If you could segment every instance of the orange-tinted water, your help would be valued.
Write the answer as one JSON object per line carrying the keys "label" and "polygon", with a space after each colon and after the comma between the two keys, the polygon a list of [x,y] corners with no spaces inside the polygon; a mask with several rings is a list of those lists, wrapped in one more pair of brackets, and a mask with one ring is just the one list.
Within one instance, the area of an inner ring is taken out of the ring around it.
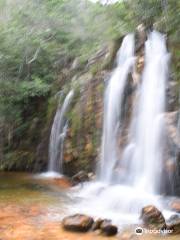
{"label": "orange-tinted water", "polygon": [[163,239],[176,240],[180,239],[179,236],[164,237],[155,235],[144,235],[140,237],[133,234],[133,229],[111,238],[101,236],[96,233],[88,233],[84,234],[71,233],[64,231],[61,226],[61,218],[67,213],[72,201],[67,195],[68,187],[69,185],[67,181],[59,180],[49,180],[37,179],[32,176],[33,175],[12,173],[1,173],[0,176],[0,240],[73,240],[102,240],[106,239],[117,240],[115,239],[124,240],[135,239],[150,240]]}

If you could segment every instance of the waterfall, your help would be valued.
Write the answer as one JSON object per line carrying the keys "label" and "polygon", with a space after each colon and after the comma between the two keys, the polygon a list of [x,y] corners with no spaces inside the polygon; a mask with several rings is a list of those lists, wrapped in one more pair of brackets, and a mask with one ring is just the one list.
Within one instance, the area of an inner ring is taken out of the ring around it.
{"label": "waterfall", "polygon": [[63,149],[64,139],[65,139],[68,125],[68,123],[66,117],[66,115],[69,109],[70,104],[72,100],[74,93],[72,89],[66,96],[62,106],[59,103],[54,119],[51,131],[49,147],[49,159],[48,172],[53,172],[62,173]]}
{"label": "waterfall", "polygon": [[104,104],[104,121],[102,142],[101,157],[100,176],[101,180],[109,182],[112,180],[113,172],[115,165],[118,160],[117,153],[117,132],[121,125],[120,121],[121,117],[123,99],[124,95],[124,91],[128,77],[128,75],[132,69],[134,61],[134,35],[129,33],[124,39],[121,47],[117,55],[117,66],[112,75],[110,79],[105,93]]}
{"label": "waterfall", "polygon": [[167,54],[165,37],[161,34],[155,31],[153,31],[149,36],[145,46],[145,66],[142,78],[142,83],[139,89],[138,95],[139,99],[133,117],[130,138],[130,143],[125,150],[123,161],[127,162],[129,168],[127,173],[128,179],[133,186],[154,193],[159,193],[161,174],[163,166],[163,131],[164,121],[163,114],[165,111],[166,95],[165,97],[166,88],[166,84],[168,73],[168,66],[169,54]]}
{"label": "waterfall", "polygon": [[[125,93],[126,80],[128,79],[128,74],[131,70],[133,66],[133,58],[134,46],[133,35],[126,36],[118,53],[117,60],[117,67],[113,72],[106,89],[104,102],[104,120],[100,169],[100,177],[97,181],[85,184],[83,188],[79,191],[79,197],[83,198],[79,205],[75,206],[75,212],[80,211],[88,214],[92,214],[92,208],[98,217],[109,218],[116,224],[134,224],[139,222],[139,215],[142,208],[147,205],[154,205],[162,211],[165,217],[169,217],[172,213],[166,210],[166,202],[160,194],[160,187],[162,178],[164,145],[165,138],[163,134],[164,130],[164,113],[166,109],[166,84],[168,76],[168,69],[169,55],[166,48],[165,36],[153,30],[149,35],[145,45],[145,65],[140,83],[137,88],[135,101],[132,105],[132,115],[129,130],[129,140],[119,156],[118,149],[117,138],[123,127],[121,114],[123,107],[123,97]],[[113,179],[115,173],[119,176]]]}

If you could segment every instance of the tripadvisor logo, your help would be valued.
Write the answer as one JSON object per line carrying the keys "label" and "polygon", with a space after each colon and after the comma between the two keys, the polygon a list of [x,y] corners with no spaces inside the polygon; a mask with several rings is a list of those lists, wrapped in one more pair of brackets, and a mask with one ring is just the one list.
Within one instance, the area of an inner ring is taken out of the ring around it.
{"label": "tripadvisor logo", "polygon": [[140,227],[137,227],[135,230],[136,235],[149,234],[160,234],[164,235],[165,234],[169,234],[173,232],[173,230],[171,229],[162,229],[164,230],[160,229],[159,230],[153,229],[144,229]]}
{"label": "tripadvisor logo", "polygon": [[143,233],[143,228],[139,227],[138,226],[135,230],[135,233],[138,235],[142,235]]}

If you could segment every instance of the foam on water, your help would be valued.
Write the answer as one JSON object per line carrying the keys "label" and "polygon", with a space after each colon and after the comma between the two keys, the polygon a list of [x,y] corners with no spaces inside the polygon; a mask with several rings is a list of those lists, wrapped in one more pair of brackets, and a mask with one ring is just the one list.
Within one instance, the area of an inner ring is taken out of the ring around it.
{"label": "foam on water", "polygon": [[46,172],[36,175],[37,178],[62,178],[63,176],[63,175],[53,171],[50,171]]}

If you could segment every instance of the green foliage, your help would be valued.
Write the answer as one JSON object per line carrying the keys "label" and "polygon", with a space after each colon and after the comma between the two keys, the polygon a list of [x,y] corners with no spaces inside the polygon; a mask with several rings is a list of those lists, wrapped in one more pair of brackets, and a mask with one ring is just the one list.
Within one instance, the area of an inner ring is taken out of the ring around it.
{"label": "green foliage", "polygon": [[25,170],[23,169],[30,170],[32,169],[33,158],[33,154],[32,152],[24,151],[13,151],[15,152],[10,152],[5,155],[5,158],[3,162],[0,166],[0,170],[14,170],[18,169]]}
{"label": "green foliage", "polygon": [[2,116],[4,116],[5,120],[6,120],[14,124],[18,124],[21,123],[22,119],[22,115],[23,111],[27,108],[30,103],[30,99],[37,97],[42,97],[47,95],[50,89],[48,84],[44,83],[39,79],[37,78],[32,81],[10,82],[12,81],[0,81],[0,111]]}
{"label": "green foliage", "polygon": [[178,27],[180,23],[180,1],[176,0],[128,0],[124,2],[126,6],[126,12],[127,10],[129,16],[129,20],[133,23],[133,20],[136,27],[138,24],[144,23],[147,28],[152,28],[152,26],[156,24],[160,26],[159,29],[160,31],[165,32],[171,35],[171,38],[177,36],[175,37],[179,36],[179,27]]}
{"label": "green foliage", "polygon": [[137,0],[133,1],[127,1],[127,5],[130,10],[130,14],[131,13],[133,18],[139,23],[143,23],[148,27],[152,25],[161,14],[162,10],[162,1],[160,0],[147,0],[149,1],[141,0]]}
{"label": "green foliage", "polygon": [[48,84],[43,82],[41,79],[37,78],[33,79],[35,80],[28,82],[29,81],[25,81],[21,82],[20,86],[19,87],[19,95],[20,99],[18,100],[22,101],[20,100],[26,101],[31,97],[46,96],[49,90],[50,89]]}
{"label": "green foliage", "polygon": [[45,96],[49,91],[58,74],[61,70],[63,61],[66,56],[73,58],[79,56],[80,61],[83,62],[89,58],[90,54],[94,53],[107,36],[104,9],[101,5],[95,5],[90,2],[78,0],[62,1],[51,1],[47,0],[39,1],[34,0],[30,1],[26,0],[22,1],[11,0],[13,1],[1,1],[1,12],[0,17],[3,21],[0,27],[0,107],[0,114],[6,120],[18,126],[22,120],[23,111],[27,108],[31,98]]}

